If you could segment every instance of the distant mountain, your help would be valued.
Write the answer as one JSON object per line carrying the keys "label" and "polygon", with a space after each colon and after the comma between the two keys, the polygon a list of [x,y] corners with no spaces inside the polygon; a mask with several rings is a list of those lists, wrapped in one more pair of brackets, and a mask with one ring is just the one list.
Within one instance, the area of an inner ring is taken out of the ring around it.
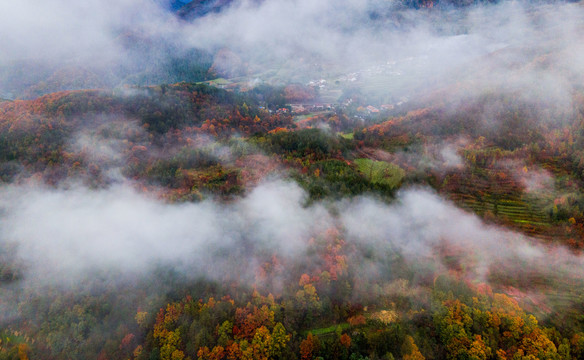
{"label": "distant mountain", "polygon": [[[229,7],[235,0],[194,0],[182,6],[177,12],[177,15],[182,18],[188,20],[192,20],[197,18],[202,17],[210,13],[216,13],[220,12],[225,8]],[[173,2],[181,2],[176,0]]]}
{"label": "distant mountain", "polygon": [[[193,20],[207,15],[213,13],[218,13],[233,5],[237,0],[170,0],[170,8],[181,18],[187,20]],[[480,4],[497,3],[501,0],[399,0],[399,1],[387,3],[387,10],[404,9],[441,8],[458,8],[471,6]],[[371,13],[371,19],[374,20],[385,17],[377,11],[384,10],[384,5]],[[266,0],[253,0],[258,4]]]}
{"label": "distant mountain", "polygon": [[180,9],[190,2],[192,2],[192,0],[171,0],[169,4],[168,5],[171,10],[176,11]]}

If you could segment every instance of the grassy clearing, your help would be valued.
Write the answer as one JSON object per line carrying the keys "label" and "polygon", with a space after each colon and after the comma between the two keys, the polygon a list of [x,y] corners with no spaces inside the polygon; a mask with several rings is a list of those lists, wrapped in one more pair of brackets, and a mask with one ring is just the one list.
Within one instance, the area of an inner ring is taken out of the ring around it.
{"label": "grassy clearing", "polygon": [[339,133],[337,134],[344,138],[349,140],[353,140],[354,138],[354,133],[350,132],[351,133]]}
{"label": "grassy clearing", "polygon": [[315,112],[311,113],[302,115],[298,115],[294,117],[294,122],[298,122],[309,119],[316,116],[320,114],[322,114],[322,112]]}
{"label": "grassy clearing", "polygon": [[231,81],[228,80],[224,78],[216,78],[218,79],[211,80],[210,83],[217,85],[226,85],[231,84]]}
{"label": "grassy clearing", "polygon": [[346,323],[340,323],[342,324],[337,324],[324,328],[313,329],[305,332],[307,333],[305,334],[311,333],[316,336],[320,336],[325,335],[336,332],[337,331],[342,331],[346,329],[350,328],[350,324]]}
{"label": "grassy clearing", "polygon": [[382,184],[396,189],[401,183],[405,175],[405,171],[398,166],[397,165],[382,161],[377,161],[365,158],[361,158],[354,161],[357,166],[359,171],[373,184]]}

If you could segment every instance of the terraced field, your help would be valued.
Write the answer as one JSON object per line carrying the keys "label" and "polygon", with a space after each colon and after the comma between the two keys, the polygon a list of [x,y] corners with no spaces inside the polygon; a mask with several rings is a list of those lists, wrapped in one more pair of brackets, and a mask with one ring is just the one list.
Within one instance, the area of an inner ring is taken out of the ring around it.
{"label": "terraced field", "polygon": [[521,187],[510,178],[502,178],[493,171],[483,169],[480,174],[463,173],[448,177],[443,185],[442,191],[446,193],[450,199],[463,208],[471,211],[484,218],[516,229],[528,235],[550,240],[554,238],[566,236],[561,227],[554,225],[542,205],[536,202],[522,191]]}

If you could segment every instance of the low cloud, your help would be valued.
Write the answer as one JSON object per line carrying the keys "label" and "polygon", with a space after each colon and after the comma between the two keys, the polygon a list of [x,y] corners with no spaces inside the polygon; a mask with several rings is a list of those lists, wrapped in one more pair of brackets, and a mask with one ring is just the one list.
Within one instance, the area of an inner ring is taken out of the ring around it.
{"label": "low cloud", "polygon": [[[189,21],[180,20],[157,2],[148,0],[96,1],[59,0],[48,5],[37,1],[27,0],[0,4],[0,66],[31,61],[34,68],[57,66],[92,68],[114,86],[124,79],[124,72],[138,73],[148,67],[162,66],[164,57],[183,55],[196,48],[213,53],[225,48],[236,61],[239,71],[261,81],[276,82],[296,81],[302,83],[321,78],[339,82],[340,86],[362,87],[368,93],[389,100],[407,96],[415,100],[436,90],[446,91],[451,102],[491,91],[520,92],[524,100],[569,110],[572,91],[584,75],[581,64],[584,52],[578,37],[584,25],[584,12],[578,4],[535,5],[513,1],[454,10],[414,10],[387,1],[326,0],[316,3],[310,0],[236,1],[222,11]],[[9,94],[11,90],[26,87],[26,74],[16,77],[7,74],[0,93]],[[341,79],[362,79],[350,84]]]}
{"label": "low cloud", "polygon": [[[344,205],[340,217],[347,232],[347,239],[358,245],[357,258],[366,253],[376,255],[357,259],[354,264],[361,264],[363,271],[370,272],[372,268],[383,267],[388,258],[396,255],[403,256],[409,263],[433,269],[439,273],[454,269],[462,272],[461,276],[473,281],[488,282],[492,272],[497,272],[502,263],[509,269],[509,276],[521,283],[521,273],[538,272],[544,277],[556,278],[560,272],[568,277],[575,278],[584,264],[584,259],[561,246],[544,244],[537,240],[512,231],[486,224],[475,215],[462,210],[447,202],[431,191],[424,189],[410,189],[400,192],[396,202],[390,205],[365,197],[355,199]],[[521,270],[516,264],[523,264]]]}
{"label": "low cloud", "polygon": [[[68,281],[95,271],[113,270],[124,273],[133,274],[146,271],[156,265],[173,266],[191,275],[217,279],[236,276],[245,281],[252,281],[257,265],[276,256],[290,263],[302,263],[312,237],[320,236],[332,227],[339,226],[349,248],[356,248],[349,261],[358,269],[379,267],[396,253],[413,263],[425,263],[439,271],[447,270],[449,265],[444,263],[445,255],[452,255],[465,269],[465,277],[486,282],[494,264],[523,261],[537,268],[549,266],[573,274],[584,261],[561,247],[544,245],[517,233],[485,224],[476,216],[457,208],[429,190],[414,188],[401,191],[396,202],[390,205],[365,196],[333,203],[305,206],[307,194],[294,183],[279,180],[261,184],[244,197],[229,204],[208,200],[198,203],[169,204],[137,191],[127,184],[118,184],[102,190],[92,190],[79,186],[62,189],[50,189],[34,186],[5,186],[0,195],[2,210],[2,242],[16,247],[16,256],[25,266],[24,278],[30,277],[58,283],[60,279]],[[549,257],[551,253],[563,255]]]}
{"label": "low cloud", "polygon": [[142,272],[156,265],[170,265],[184,268],[196,275],[219,277],[230,271],[249,271],[248,276],[253,276],[253,270],[245,264],[253,264],[256,257],[275,254],[283,258],[299,256],[310,238],[330,226],[331,217],[322,206],[302,207],[306,194],[294,183],[279,181],[258,186],[244,198],[232,204],[223,205],[211,200],[193,204],[168,204],[144,194],[139,193],[126,184],[119,184],[103,190],[91,190],[77,185],[67,189],[50,189],[32,186],[8,186],[2,190],[1,198],[3,211],[2,242],[16,244],[18,255],[28,269],[24,276],[44,277],[48,282],[74,278],[92,271],[110,269],[130,273]]}

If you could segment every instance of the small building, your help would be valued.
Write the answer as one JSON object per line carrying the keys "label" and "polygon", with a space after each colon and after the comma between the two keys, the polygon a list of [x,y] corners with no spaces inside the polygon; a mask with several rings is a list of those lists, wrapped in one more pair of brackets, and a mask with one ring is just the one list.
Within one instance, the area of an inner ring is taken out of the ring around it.
{"label": "small building", "polygon": [[291,111],[294,112],[303,112],[307,109],[301,104],[290,104]]}

